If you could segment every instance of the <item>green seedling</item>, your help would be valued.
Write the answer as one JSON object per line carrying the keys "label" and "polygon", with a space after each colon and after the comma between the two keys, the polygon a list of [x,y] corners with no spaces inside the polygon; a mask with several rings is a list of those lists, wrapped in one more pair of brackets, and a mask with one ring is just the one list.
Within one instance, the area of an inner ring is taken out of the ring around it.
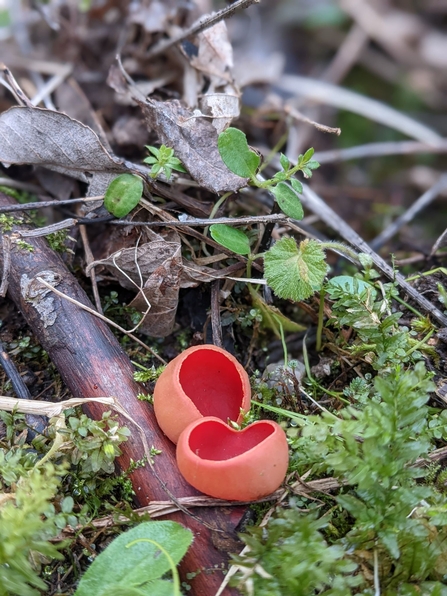
{"label": "green seedling", "polygon": [[111,214],[118,218],[124,217],[134,209],[141,199],[143,192],[143,182],[140,177],[130,174],[123,174],[116,177],[110,184],[106,191],[104,198],[104,206]]}
{"label": "green seedling", "polygon": [[258,172],[261,161],[260,155],[249,147],[245,134],[238,129],[230,127],[220,134],[218,138],[218,149],[224,163],[232,172],[244,178],[248,178],[251,185],[268,190],[272,193],[280,208],[287,216],[299,220],[303,218],[303,210],[298,195],[303,193],[302,184],[294,177],[298,172],[302,172],[305,178],[311,178],[313,170],[319,167],[319,163],[312,159],[314,152],[313,148],[308,149],[304,155],[300,155],[296,165],[292,166],[289,160],[283,153],[280,157],[280,163],[282,170],[276,173],[272,178],[265,180],[258,179]]}
{"label": "green seedling", "polygon": [[[327,271],[324,250],[324,245],[313,240],[305,240],[298,245],[293,238],[283,238],[265,253],[255,255],[251,251],[250,240],[245,232],[224,224],[212,224],[210,228],[210,234],[215,241],[237,254],[248,256],[247,275],[251,276],[251,264],[256,258],[264,257],[265,279],[278,297],[299,301],[307,298],[320,289]],[[305,177],[311,177],[312,173],[319,165],[313,158],[314,149],[309,149],[304,155],[300,155],[297,164],[293,166],[285,155],[281,154],[280,161],[282,170],[266,181],[258,178],[258,171],[261,161],[259,154],[249,147],[245,134],[238,129],[229,128],[218,137],[218,149],[225,164],[233,173],[248,179],[250,185],[265,189],[272,193],[280,209],[289,217],[300,220],[303,216],[303,209],[298,195],[303,191],[302,184],[293,176],[301,171]],[[271,321],[275,332],[279,335],[281,327],[275,319],[276,313],[266,313],[264,318]],[[282,320],[281,325],[286,329],[287,321]],[[258,295],[254,295],[253,299],[258,302]]]}
{"label": "green seedling", "polygon": [[174,156],[174,150],[171,148],[163,145],[158,149],[152,146],[146,146],[151,155],[144,159],[144,163],[149,164],[152,166],[149,174],[151,178],[157,178],[161,172],[164,174],[167,180],[170,179],[173,170],[185,173],[186,171],[181,162],[178,158]]}

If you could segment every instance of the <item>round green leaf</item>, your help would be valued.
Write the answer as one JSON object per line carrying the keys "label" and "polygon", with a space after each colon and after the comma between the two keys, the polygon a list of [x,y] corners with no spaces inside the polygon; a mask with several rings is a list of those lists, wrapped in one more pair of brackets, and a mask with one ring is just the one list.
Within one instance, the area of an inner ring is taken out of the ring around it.
{"label": "round green leaf", "polygon": [[230,127],[220,134],[218,138],[218,150],[226,166],[235,174],[244,178],[249,178],[255,175],[260,163],[260,156],[250,148],[247,142],[246,135],[238,129]]}
{"label": "round green leaf", "polygon": [[299,197],[289,185],[284,182],[280,182],[277,186],[272,189],[272,191],[281,209],[287,216],[300,221],[304,215],[302,206]]}
{"label": "round green leaf", "polygon": [[250,253],[250,245],[249,240],[245,233],[233,227],[223,224],[214,224],[210,226],[210,233],[212,238],[221,245],[237,254],[245,255]]}
{"label": "round green leaf", "polygon": [[116,217],[121,218],[127,215],[139,202],[142,196],[143,190],[143,180],[138,176],[127,174],[123,174],[116,177],[110,184],[105,194],[104,201],[104,205],[107,210]]}

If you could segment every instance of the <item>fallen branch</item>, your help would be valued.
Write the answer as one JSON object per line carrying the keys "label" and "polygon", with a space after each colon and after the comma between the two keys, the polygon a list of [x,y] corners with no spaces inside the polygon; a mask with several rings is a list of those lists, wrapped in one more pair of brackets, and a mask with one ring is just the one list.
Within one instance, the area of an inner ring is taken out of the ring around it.
{"label": "fallen branch", "polygon": [[[197,492],[183,480],[177,469],[174,446],[161,432],[154,417],[152,406],[136,398],[143,388],[134,381],[132,364],[105,322],[69,301],[58,296],[38,281],[38,277],[55,286],[61,292],[87,307],[93,309],[88,297],[58,255],[51,250],[43,238],[28,238],[33,251],[23,250],[14,241],[23,226],[16,226],[4,236],[11,238],[10,258],[11,262],[8,295],[17,305],[36,337],[56,366],[63,380],[73,395],[87,398],[114,395],[123,411],[131,413],[132,420],[144,431],[146,443],[163,451],[155,458],[154,471],[148,466],[136,469],[131,475],[136,507],[144,507],[152,501],[175,497],[197,496]],[[246,508],[239,506],[229,510],[217,507],[201,509],[200,518],[203,523],[181,511],[169,514],[169,518],[178,521],[191,529],[195,535],[194,544],[180,565],[180,572],[183,578],[200,570],[215,570],[211,574],[199,573],[189,580],[194,595],[204,596],[215,593],[222,579],[222,568],[226,566],[229,552],[235,552],[241,548],[234,532]],[[138,432],[133,432],[128,441],[122,445],[122,455],[116,460],[119,470],[127,470],[131,460],[138,461],[144,454],[144,446]],[[98,403],[85,403],[84,412],[99,420],[108,407]],[[0,207],[13,203],[13,199],[0,192]],[[131,427],[125,417],[119,415],[120,423]],[[0,265],[3,269],[3,256],[0,256]],[[211,524],[217,532],[209,530]],[[229,589],[228,594],[236,593]]]}

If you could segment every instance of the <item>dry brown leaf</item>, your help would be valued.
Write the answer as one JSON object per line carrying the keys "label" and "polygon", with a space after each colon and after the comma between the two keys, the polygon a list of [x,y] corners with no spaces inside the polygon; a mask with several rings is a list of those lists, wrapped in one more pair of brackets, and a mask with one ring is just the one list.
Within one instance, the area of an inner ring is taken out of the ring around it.
{"label": "dry brown leaf", "polygon": [[232,173],[225,165],[220,156],[217,146],[217,131],[207,119],[195,116],[193,112],[187,109],[177,100],[161,102],[149,98],[144,102],[135,94],[134,99],[140,106],[148,121],[149,126],[157,133],[162,143],[174,149],[176,156],[180,159],[191,175],[201,186],[215,193],[230,191],[236,191],[247,184],[247,180]]}
{"label": "dry brown leaf", "polygon": [[153,337],[164,337],[170,334],[173,329],[178,304],[180,288],[184,288],[197,286],[201,282],[209,282],[224,275],[217,270],[195,264],[182,258],[180,237],[173,230],[163,237],[149,229],[144,234],[150,240],[141,244],[136,248],[127,248],[119,250],[104,259],[91,263],[87,269],[87,274],[94,266],[103,265],[114,274],[122,286],[139,292],[130,305],[141,312],[147,312],[140,326],[139,330]]}
{"label": "dry brown leaf", "polygon": [[233,65],[233,53],[232,46],[229,40],[227,29],[225,22],[221,21],[198,35],[198,54],[190,59],[193,67],[207,75],[210,79],[210,91],[214,92],[217,87],[223,86],[232,81],[231,72]]}
{"label": "dry brown leaf", "polygon": [[62,113],[41,108],[17,107],[11,108],[0,115],[0,161],[6,164],[28,164],[39,165],[90,184],[89,196],[97,196],[103,194],[110,180],[118,174],[128,170],[120,159],[108,152],[92,129]]}
{"label": "dry brown leaf", "polygon": [[208,93],[200,98],[200,108],[202,113],[206,115],[213,116],[212,123],[218,134],[224,131],[231,123],[233,119],[238,117],[240,113],[240,101],[239,96],[231,94],[231,87],[228,93]]}

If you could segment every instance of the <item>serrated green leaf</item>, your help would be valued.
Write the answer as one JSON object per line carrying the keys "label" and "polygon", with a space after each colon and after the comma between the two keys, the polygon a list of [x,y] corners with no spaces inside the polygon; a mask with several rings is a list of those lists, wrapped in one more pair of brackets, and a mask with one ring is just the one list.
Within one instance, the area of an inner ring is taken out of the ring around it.
{"label": "serrated green leaf", "polygon": [[281,209],[287,216],[300,221],[304,215],[302,206],[298,196],[290,186],[284,182],[280,182],[277,186],[271,189],[271,191],[274,195]]}
{"label": "serrated green leaf", "polygon": [[289,170],[290,162],[287,156],[282,153],[281,152],[280,159],[280,164],[284,171]]}
{"label": "serrated green leaf", "polygon": [[168,553],[174,565],[178,564],[185,554],[193,539],[192,533],[177,522],[166,521],[160,522],[144,522],[117,537],[95,560],[90,566],[80,580],[75,596],[99,596],[113,593],[119,594],[124,593],[121,589],[129,589],[129,594],[138,593],[134,590],[141,590],[143,595],[150,594],[144,589],[144,585],[153,580],[157,580],[171,569],[171,563],[159,547],[160,546]]}
{"label": "serrated green leaf", "polygon": [[290,181],[291,184],[296,193],[302,194],[303,192],[303,188],[301,182],[294,178],[293,177]]}
{"label": "serrated green leaf", "polygon": [[238,129],[230,127],[223,132],[219,134],[218,141],[218,149],[223,161],[230,171],[244,178],[249,178],[255,175],[260,163],[260,156],[250,148],[247,142],[246,135]]}
{"label": "serrated green leaf", "polygon": [[278,297],[298,301],[306,299],[321,288],[327,269],[324,252],[319,243],[312,240],[303,240],[298,247],[294,239],[290,238],[282,238],[264,255],[264,272],[266,280]]}
{"label": "serrated green leaf", "polygon": [[210,233],[212,238],[217,242],[226,248],[240,255],[245,255],[250,253],[250,245],[249,240],[245,233],[233,227],[223,224],[214,224],[210,226]]}
{"label": "serrated green leaf", "polygon": [[104,201],[104,205],[107,210],[116,217],[121,218],[127,215],[139,202],[142,196],[143,190],[143,180],[138,176],[127,174],[123,174],[116,177],[110,184],[105,194]]}

